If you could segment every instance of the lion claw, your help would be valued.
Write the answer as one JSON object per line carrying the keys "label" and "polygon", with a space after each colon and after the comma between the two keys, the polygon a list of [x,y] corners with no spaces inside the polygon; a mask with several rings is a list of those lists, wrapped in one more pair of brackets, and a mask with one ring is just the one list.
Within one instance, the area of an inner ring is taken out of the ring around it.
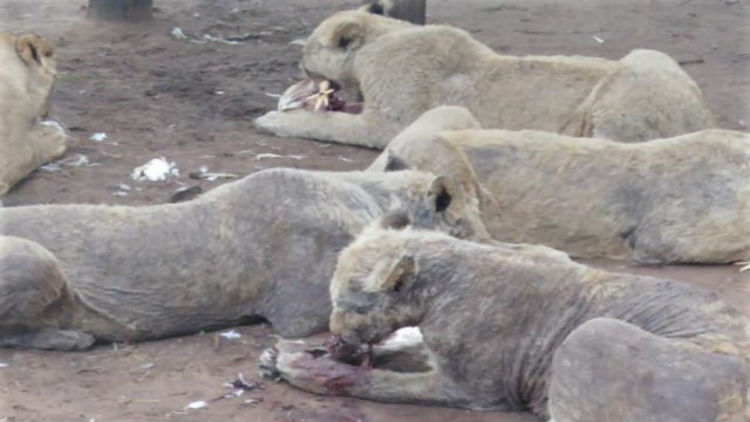
{"label": "lion claw", "polygon": [[277,381],[281,379],[281,374],[277,368],[277,359],[280,352],[275,347],[271,347],[264,350],[258,360],[258,373],[261,378]]}

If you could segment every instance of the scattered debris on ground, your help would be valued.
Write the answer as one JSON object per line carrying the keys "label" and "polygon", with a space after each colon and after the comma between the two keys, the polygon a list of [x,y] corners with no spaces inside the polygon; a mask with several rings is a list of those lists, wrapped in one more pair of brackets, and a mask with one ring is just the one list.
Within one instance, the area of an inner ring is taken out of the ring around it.
{"label": "scattered debris on ground", "polygon": [[208,405],[208,403],[204,401],[194,401],[185,406],[185,409],[192,409],[194,410],[206,408]]}
{"label": "scattered debris on ground", "polygon": [[235,330],[230,330],[220,333],[219,336],[220,336],[227,339],[238,339],[242,337],[240,333],[239,333]]}
{"label": "scattered debris on ground", "polygon": [[92,163],[86,155],[82,154],[74,154],[63,158],[57,161],[43,165],[39,169],[46,172],[53,173],[64,172],[64,167],[96,166],[101,164],[97,163]]}
{"label": "scattered debris on ground", "polygon": [[107,134],[103,132],[98,132],[100,133],[95,133],[91,135],[89,139],[96,142],[101,142],[107,139],[108,137],[108,135]]}
{"label": "scattered debris on ground", "polygon": [[154,158],[145,164],[134,169],[131,175],[131,178],[136,181],[146,181],[146,180],[154,182],[167,180],[168,177],[172,176],[179,177],[179,170],[177,167],[175,162],[170,162],[163,156],[159,158]]}
{"label": "scattered debris on ground", "polygon": [[239,177],[239,175],[233,173],[217,172],[209,172],[207,165],[202,165],[198,171],[190,172],[189,177],[193,179],[204,180],[211,182],[215,181],[219,179],[234,179]]}
{"label": "scattered debris on ground", "polygon": [[303,159],[307,157],[303,155],[284,155],[273,153],[261,153],[255,155],[255,159],[258,160],[269,158],[279,158],[277,159],[288,158],[293,159],[298,161]]}

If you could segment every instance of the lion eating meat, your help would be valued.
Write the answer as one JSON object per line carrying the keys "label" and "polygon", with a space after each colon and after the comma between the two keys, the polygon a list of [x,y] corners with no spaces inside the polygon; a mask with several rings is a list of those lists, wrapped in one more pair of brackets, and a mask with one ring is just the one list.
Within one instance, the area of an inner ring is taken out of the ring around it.
{"label": "lion eating meat", "polygon": [[446,178],[416,171],[402,171],[379,174],[363,172],[332,173],[271,168],[221,186],[193,200],[181,203],[138,207],[94,205],[36,205],[0,209],[0,346],[51,349],[84,349],[96,341],[140,341],[219,328],[261,318],[268,320],[276,332],[285,337],[305,336],[326,330],[331,307],[327,291],[338,252],[369,222],[394,208],[402,209],[426,227],[434,227],[460,237],[486,238],[475,204],[462,203],[454,185]]}
{"label": "lion eating meat", "polygon": [[[345,395],[387,402],[423,403],[481,410],[530,410],[541,416],[550,416],[556,421],[713,421],[744,420],[746,413],[750,356],[748,352],[747,319],[712,293],[674,281],[598,270],[574,262],[554,250],[540,246],[532,249],[485,245],[451,238],[436,232],[398,229],[370,227],[340,254],[331,285],[333,308],[329,328],[335,336],[326,351],[284,341],[263,353],[259,363],[263,375],[280,378],[304,390],[327,395]],[[415,326],[422,332],[421,344],[407,344],[402,352],[412,357],[412,366],[395,369],[383,351],[404,363],[381,342],[398,329]]]}
{"label": "lion eating meat", "polygon": [[67,136],[59,124],[40,120],[48,114],[48,98],[53,87],[56,72],[53,46],[46,40],[34,34],[17,35],[6,33],[0,33],[0,111],[0,195],[4,194],[18,182],[40,166],[62,155],[66,149]]}
{"label": "lion eating meat", "polygon": [[328,79],[339,84],[345,93],[359,92],[365,101],[360,114],[336,112],[315,112],[303,109],[269,112],[255,121],[257,128],[285,137],[301,137],[383,149],[393,137],[424,112],[442,104],[464,106],[487,128],[544,130],[579,137],[598,137],[627,142],[634,142],[674,136],[713,126],[714,120],[696,83],[666,54],[652,50],[634,50],[619,61],[577,56],[530,56],[520,57],[500,55],[474,39],[465,31],[445,25],[416,26],[402,21],[357,10],[337,13],[320,24],[306,41],[301,65],[309,76]]}

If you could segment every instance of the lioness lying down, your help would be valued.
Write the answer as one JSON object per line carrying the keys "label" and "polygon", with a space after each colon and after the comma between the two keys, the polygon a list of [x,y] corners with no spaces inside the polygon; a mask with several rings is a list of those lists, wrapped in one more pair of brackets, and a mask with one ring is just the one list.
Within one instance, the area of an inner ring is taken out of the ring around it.
{"label": "lioness lying down", "polygon": [[[558,421],[707,421],[744,420],[749,371],[747,321],[714,294],[678,282],[626,274],[611,273],[574,263],[556,251],[539,246],[531,249],[496,247],[458,240],[430,231],[369,229],[340,254],[331,285],[333,308],[329,327],[336,336],[328,351],[316,349],[301,351],[299,345],[283,342],[262,354],[261,369],[265,374],[280,377],[298,387],[319,394],[356,396],[380,401],[436,404],[480,410],[528,409]],[[372,357],[359,348],[385,340],[393,331],[405,326],[419,326],[424,344],[406,349],[415,365],[392,370],[380,366],[379,346]],[[357,357],[365,355],[360,366]]]}
{"label": "lioness lying down", "polygon": [[599,139],[585,139],[538,131],[479,130],[479,125],[465,108],[440,107],[426,113],[395,138],[369,169],[377,172],[397,156],[403,169],[410,165],[422,171],[439,171],[461,182],[465,190],[479,193],[481,217],[492,237],[507,242],[538,243],[563,250],[577,257],[632,258],[643,263],[725,263],[750,259],[750,135],[721,129],[710,129],[670,138],[635,144],[626,144]]}
{"label": "lioness lying down", "polygon": [[4,194],[16,183],[43,164],[60,156],[65,152],[67,137],[61,126],[53,122],[44,122],[39,120],[48,113],[48,98],[52,89],[56,72],[52,45],[44,39],[34,34],[15,35],[0,32],[0,195]]}
{"label": "lioness lying down", "polygon": [[363,112],[355,115],[339,112],[316,112],[302,109],[270,112],[255,121],[257,127],[280,136],[291,136],[380,148],[424,112],[439,105],[460,105],[469,109],[486,128],[537,129],[581,137],[599,137],[628,142],[641,141],[678,135],[713,126],[714,120],[696,83],[668,55],[652,50],[634,50],[619,61],[577,56],[531,56],[519,57],[499,55],[460,29],[443,25],[419,26],[358,10],[337,13],[320,24],[307,39],[301,65],[308,75],[335,81],[346,92],[360,92],[364,100]]}
{"label": "lioness lying down", "polygon": [[236,182],[224,185],[186,203],[138,207],[90,205],[42,205],[0,209],[0,345],[49,349],[82,349],[97,341],[135,341],[189,333],[236,324],[258,317],[266,318],[283,337],[299,337],[326,330],[330,313],[328,287],[337,255],[365,225],[392,207],[405,208],[423,225],[443,229],[461,237],[481,236],[483,232],[477,211],[453,198],[451,185],[444,178],[418,172],[394,172],[383,175],[358,172],[332,173],[277,169],[256,173]]}

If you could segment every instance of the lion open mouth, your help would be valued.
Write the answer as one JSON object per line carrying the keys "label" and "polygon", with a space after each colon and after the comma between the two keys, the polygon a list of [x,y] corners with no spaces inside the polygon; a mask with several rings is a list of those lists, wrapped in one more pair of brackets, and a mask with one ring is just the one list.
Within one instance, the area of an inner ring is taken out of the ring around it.
{"label": "lion open mouth", "polygon": [[362,111],[362,103],[348,103],[345,99],[340,96],[340,86],[337,82],[320,78],[310,78],[301,81],[290,86],[279,98],[277,109],[283,111],[298,109],[325,112],[335,111],[356,114]]}

